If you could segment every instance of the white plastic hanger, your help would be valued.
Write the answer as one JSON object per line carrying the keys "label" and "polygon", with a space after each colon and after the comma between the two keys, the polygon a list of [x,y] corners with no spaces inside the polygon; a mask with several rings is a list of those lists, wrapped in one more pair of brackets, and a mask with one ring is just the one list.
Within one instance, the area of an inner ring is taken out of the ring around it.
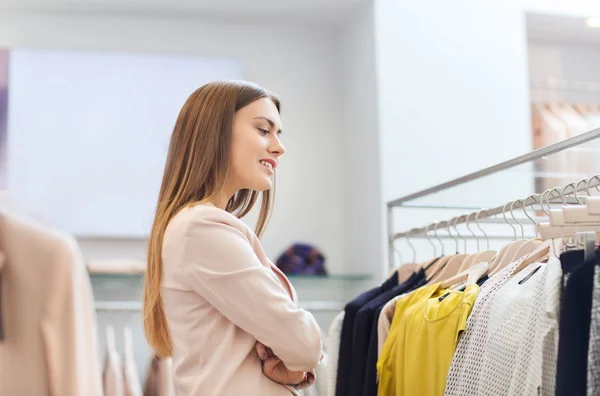
{"label": "white plastic hanger", "polygon": [[[587,182],[586,187],[586,191],[588,196],[586,204],[588,210],[588,214],[593,215],[600,215],[600,197],[596,196],[592,196],[590,192],[590,183],[594,180],[600,180],[600,175],[593,175]],[[599,189],[597,185],[595,189]]]}
{"label": "white plastic hanger", "polygon": [[[573,237],[578,233],[583,232],[593,232],[600,233],[600,220],[596,220],[593,215],[588,214],[584,211],[578,209],[569,212],[565,211],[572,206],[579,207],[582,205],[567,205],[564,196],[565,189],[571,185],[567,185],[562,189],[556,188],[551,190],[560,191],[564,206],[563,211],[563,225],[560,225],[560,221],[539,224],[539,229],[541,237],[546,240],[553,239],[561,239]],[[582,202],[577,195],[577,190],[580,183],[587,182],[589,187],[589,178],[578,181],[574,188],[575,197],[577,202]],[[570,213],[569,222],[565,217],[567,213]],[[550,213],[544,208],[542,199],[542,207],[546,213]],[[546,201],[549,208],[549,200]],[[556,215],[559,221],[560,215]],[[546,191],[542,196],[543,198],[546,194]]]}

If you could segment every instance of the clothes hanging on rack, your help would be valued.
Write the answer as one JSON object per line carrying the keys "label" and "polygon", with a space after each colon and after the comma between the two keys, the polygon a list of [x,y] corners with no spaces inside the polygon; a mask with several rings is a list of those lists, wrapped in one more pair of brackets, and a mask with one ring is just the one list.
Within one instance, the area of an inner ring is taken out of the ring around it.
{"label": "clothes hanging on rack", "polygon": [[[386,309],[394,308],[389,335],[376,331],[385,337],[382,350],[376,364],[377,375],[369,381],[366,358],[363,376],[365,384],[376,385],[376,393],[369,393],[369,387],[363,385],[362,395],[468,395],[499,394],[513,396],[529,394],[550,395],[559,394],[561,378],[566,379],[564,389],[569,395],[594,394],[598,390],[589,371],[597,369],[597,365],[588,364],[588,360],[598,359],[587,346],[592,343],[593,329],[600,326],[600,313],[591,314],[594,292],[600,294],[600,287],[594,291],[594,273],[600,264],[600,253],[591,261],[583,261],[583,251],[566,251],[561,240],[549,240],[537,246],[535,251],[517,259],[492,276],[484,275],[476,282],[446,288],[439,282],[421,286],[390,299],[381,309],[377,325],[384,323],[389,314]],[[353,349],[343,354],[341,343],[339,357],[348,356],[353,360],[357,344],[353,344]],[[363,309],[387,293],[383,292],[365,305]],[[540,257],[534,260],[527,260],[536,254]],[[357,312],[354,324],[360,323]],[[573,379],[578,379],[579,385],[574,384]],[[389,283],[389,278],[380,288]],[[588,320],[581,320],[587,314]],[[584,278],[588,286],[582,284]]]}
{"label": "clothes hanging on rack", "polygon": [[102,372],[104,396],[124,396],[125,392],[125,388],[123,374],[123,368],[122,361],[116,349],[115,335],[113,326],[107,326],[106,331],[106,350],[104,367]]}
{"label": "clothes hanging on rack", "polygon": [[593,286],[594,288],[594,275],[595,265],[594,260],[585,262],[583,251],[565,252],[561,257],[561,262],[563,270],[563,295],[561,307],[560,326],[560,342],[558,348],[558,367],[556,379],[556,396],[571,395],[585,395],[587,391],[588,348],[589,344]]}
{"label": "clothes hanging on rack", "polygon": [[127,326],[124,331],[125,348],[123,369],[124,389],[124,396],[142,396],[142,390],[138,375],[137,369],[134,359],[132,333],[131,329]]}
{"label": "clothes hanging on rack", "polygon": [[341,339],[341,334],[345,313],[343,310],[333,319],[328,332],[329,336],[329,367],[327,377],[327,396],[336,396],[336,384],[338,372],[338,363]]}
{"label": "clothes hanging on rack", "polygon": [[376,384],[377,378],[376,364],[378,357],[378,319],[381,312],[386,303],[391,299],[405,294],[426,284],[425,269],[419,269],[410,276],[406,281],[389,291],[384,293],[370,302],[358,311],[354,331],[354,339],[355,355],[353,368],[351,376],[351,394],[356,396],[367,395],[377,395],[377,390]]}
{"label": "clothes hanging on rack", "polygon": [[397,301],[394,317],[389,335],[385,342],[381,355],[377,363],[377,370],[379,374],[378,396],[398,395],[438,395],[443,393],[448,369],[453,355],[457,340],[465,328],[466,322],[479,291],[479,286],[475,284],[468,285],[464,292],[443,288],[439,282],[418,289]]}
{"label": "clothes hanging on rack", "polygon": [[42,226],[19,215],[13,215],[3,211],[0,215],[0,247],[6,258],[2,274],[2,313],[4,328],[4,338],[0,343],[0,395],[24,395],[101,396],[102,389],[96,331],[96,322],[91,285],[81,253],[73,238]]}
{"label": "clothes hanging on rack", "polygon": [[340,341],[336,387],[336,396],[347,396],[350,392],[350,385],[349,381],[352,370],[353,358],[352,352],[353,348],[353,344],[354,324],[357,312],[364,306],[377,297],[387,291],[391,290],[398,285],[398,277],[394,274],[389,278],[383,284],[363,293],[347,304],[344,309],[345,315],[343,321]]}
{"label": "clothes hanging on rack", "polygon": [[588,360],[587,385],[588,395],[600,394],[600,261],[596,260],[594,267],[594,281],[592,297],[592,301],[589,345]]}
{"label": "clothes hanging on rack", "polygon": [[558,337],[558,327],[561,269],[560,264],[552,252],[549,262],[543,264],[533,263],[517,273],[517,269],[521,264],[522,259],[512,264],[490,278],[482,287],[464,334],[459,341],[448,375],[445,395],[470,395],[493,394],[513,395],[536,394],[546,395],[553,394],[555,386],[556,356]]}

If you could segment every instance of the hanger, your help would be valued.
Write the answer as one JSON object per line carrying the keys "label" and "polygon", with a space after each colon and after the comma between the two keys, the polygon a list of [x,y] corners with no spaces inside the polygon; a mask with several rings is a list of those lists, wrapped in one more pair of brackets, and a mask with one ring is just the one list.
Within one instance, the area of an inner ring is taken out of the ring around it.
{"label": "hanger", "polygon": [[[510,207],[511,216],[516,223],[520,226],[521,232],[521,240],[524,241],[518,248],[512,257],[511,260],[507,260],[509,264],[521,258],[535,250],[539,246],[544,243],[540,238],[529,239],[525,239],[524,230],[523,226],[514,215],[513,208],[513,203]],[[514,202],[522,202],[522,207],[525,213],[524,200],[518,200]]]}
{"label": "hanger", "polygon": [[116,349],[115,334],[114,328],[112,325],[108,325],[105,330],[106,330],[106,349],[110,351],[116,353]]}
{"label": "hanger", "polygon": [[[589,215],[596,214],[600,214],[600,196],[592,196],[590,192],[590,182],[597,178],[600,182],[600,175],[595,175],[588,179],[586,186],[586,190],[588,197],[586,201],[587,208]],[[596,190],[600,191],[600,187],[596,186]]]}
{"label": "hanger", "polygon": [[510,223],[506,217],[507,206],[511,205],[516,201],[512,201],[506,203],[503,208],[503,217],[507,225],[508,225],[513,229],[514,239],[512,242],[510,242],[502,248],[501,248],[496,257],[489,262],[490,268],[490,276],[494,275],[507,265],[511,263],[514,256],[520,247],[528,241],[518,240],[517,237],[517,232],[515,227]]}
{"label": "hanger", "polygon": [[[563,218],[564,224],[556,224],[556,222],[551,222],[552,225],[566,225],[578,223],[600,223],[600,214],[589,214],[588,207],[578,196],[577,191],[580,184],[585,183],[589,187],[589,179],[583,179],[578,182],[569,184],[563,188]],[[574,205],[567,205],[566,201],[564,198],[564,192],[569,186],[573,186],[573,190],[574,196],[578,204]],[[589,196],[589,189],[587,187],[588,194]]]}
{"label": "hanger", "polygon": [[[490,274],[494,275],[508,265],[515,261],[515,258],[522,247],[527,244],[528,240],[518,239],[517,232],[516,228],[506,219],[506,211],[504,211],[503,216],[508,225],[513,229],[514,241],[507,244],[506,248],[503,255],[495,261],[493,268],[490,270]],[[514,204],[520,200],[509,202],[509,204],[512,218],[515,219],[513,209]],[[522,225],[519,222],[519,224],[522,229]],[[504,208],[506,210],[506,204]]]}
{"label": "hanger", "polygon": [[407,237],[407,241],[413,252],[413,261],[409,263],[402,264],[396,269],[396,273],[398,280],[399,284],[403,283],[411,277],[418,269],[420,265],[416,263],[416,251],[414,247],[410,241],[410,234],[416,230],[413,229],[408,232]]}
{"label": "hanger", "polygon": [[[478,220],[479,216],[482,211],[487,211],[487,209],[483,209],[478,212],[475,212],[467,216],[466,220],[466,224],[467,228],[472,234],[476,241],[476,247],[477,249],[475,253],[468,256],[463,263],[460,268],[459,273],[466,270],[475,264],[484,261],[488,262],[490,260],[495,256],[497,252],[489,249],[489,239],[481,227]],[[478,227],[486,237],[487,249],[486,251],[481,251],[480,247],[479,238],[473,231],[469,226],[469,216],[475,215],[476,223]]]}
{"label": "hanger", "polygon": [[459,273],[467,269],[475,263],[475,260],[480,251],[479,239],[477,236],[469,226],[469,217],[477,214],[477,211],[466,216],[466,227],[474,238],[476,242],[476,252],[467,256],[460,268]]}
{"label": "hanger", "polygon": [[[459,254],[459,248],[458,239],[453,236],[456,244],[456,250],[457,254],[450,258],[450,259],[445,265],[443,269],[435,276],[431,280],[432,283],[447,279],[457,274],[458,273],[463,262],[468,255],[466,254]],[[452,224],[452,220],[454,220],[454,228],[458,236],[461,236],[456,227],[458,220],[464,216],[455,217],[448,222],[448,231],[450,234],[450,225]],[[466,240],[465,242],[465,249],[466,247]]]}
{"label": "hanger", "polygon": [[124,342],[125,356],[126,356],[133,359],[134,354],[133,353],[132,329],[127,324],[124,328]]}
{"label": "hanger", "polygon": [[478,254],[474,262],[476,263],[479,262],[484,261],[488,262],[494,258],[499,252],[490,249],[490,244],[489,239],[487,235],[481,226],[479,222],[479,217],[483,211],[484,212],[488,213],[489,209],[485,208],[478,212],[475,218],[476,225],[486,238],[486,250]]}
{"label": "hanger", "polygon": [[[564,225],[556,225],[556,223],[543,223],[539,225],[541,235],[543,239],[552,241],[553,245],[556,239],[561,240],[561,245],[569,246],[563,242],[567,238],[576,238],[578,234],[589,232],[595,233],[597,240],[600,233],[600,222],[595,222],[587,220],[589,221],[564,223]],[[585,179],[578,182],[575,188],[577,190],[577,186],[583,182],[588,182],[590,181]],[[554,247],[553,252],[557,258],[559,249],[558,249]],[[577,201],[580,202],[579,197],[575,197]],[[586,220],[583,216],[581,220]],[[557,190],[556,188],[552,190]]]}
{"label": "hanger", "polygon": [[395,240],[396,239],[392,240],[391,246],[394,253],[396,253],[398,255],[399,263],[400,263],[398,267],[393,267],[390,271],[388,275],[388,278],[394,275],[399,267],[400,266],[404,263],[404,259],[402,254],[400,250],[396,248],[395,244]]}
{"label": "hanger", "polygon": [[444,253],[444,245],[437,234],[437,230],[441,223],[440,222],[436,222],[431,224],[433,228],[435,240],[436,238],[440,244],[441,248],[441,257],[430,267],[425,270],[426,279],[430,280],[426,283],[430,284],[431,280],[443,269],[452,256],[446,256]]}
{"label": "hanger", "polygon": [[488,272],[489,268],[489,264],[486,262],[480,262],[475,264],[467,270],[459,273],[454,276],[447,279],[441,283],[440,288],[447,288],[454,285],[461,285],[458,287],[463,287],[463,282],[466,281],[465,287],[467,285],[475,284],[480,279]]}
{"label": "hanger", "polygon": [[429,236],[429,230],[433,225],[434,227],[434,223],[432,223],[425,228],[425,236],[427,240],[431,245],[433,249],[433,258],[424,262],[413,271],[416,272],[419,267],[426,273],[439,258],[440,258],[437,253],[437,249],[435,245],[431,240]]}

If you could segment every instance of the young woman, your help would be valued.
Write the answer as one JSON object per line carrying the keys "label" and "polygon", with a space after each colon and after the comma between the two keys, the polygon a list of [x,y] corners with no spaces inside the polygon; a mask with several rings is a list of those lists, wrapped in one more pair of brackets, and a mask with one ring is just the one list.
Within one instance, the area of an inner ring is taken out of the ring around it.
{"label": "young woman", "polygon": [[[269,218],[274,192],[274,176],[280,157],[285,151],[281,141],[280,102],[275,96],[259,86],[246,82],[230,81],[209,83],[192,93],[181,110],[173,130],[148,249],[148,263],[144,291],[144,323],[147,341],[159,356],[173,358],[173,379],[178,396],[290,395],[313,381],[314,370],[322,356],[321,332],[311,313],[297,307],[297,296],[290,282],[265,255],[259,241]],[[248,213],[257,199],[262,191],[261,211],[255,233],[239,219]]]}

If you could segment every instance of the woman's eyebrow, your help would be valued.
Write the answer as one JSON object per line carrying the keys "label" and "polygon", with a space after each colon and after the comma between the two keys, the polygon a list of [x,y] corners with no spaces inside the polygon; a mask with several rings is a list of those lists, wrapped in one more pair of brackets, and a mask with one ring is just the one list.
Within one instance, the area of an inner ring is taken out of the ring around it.
{"label": "woman's eyebrow", "polygon": [[[260,117],[256,117],[253,119],[261,119],[266,120],[269,124],[271,128],[274,128],[275,126],[275,122],[270,119],[266,117],[262,116],[258,116]],[[281,128],[278,132],[279,133],[281,133],[282,132]]]}

